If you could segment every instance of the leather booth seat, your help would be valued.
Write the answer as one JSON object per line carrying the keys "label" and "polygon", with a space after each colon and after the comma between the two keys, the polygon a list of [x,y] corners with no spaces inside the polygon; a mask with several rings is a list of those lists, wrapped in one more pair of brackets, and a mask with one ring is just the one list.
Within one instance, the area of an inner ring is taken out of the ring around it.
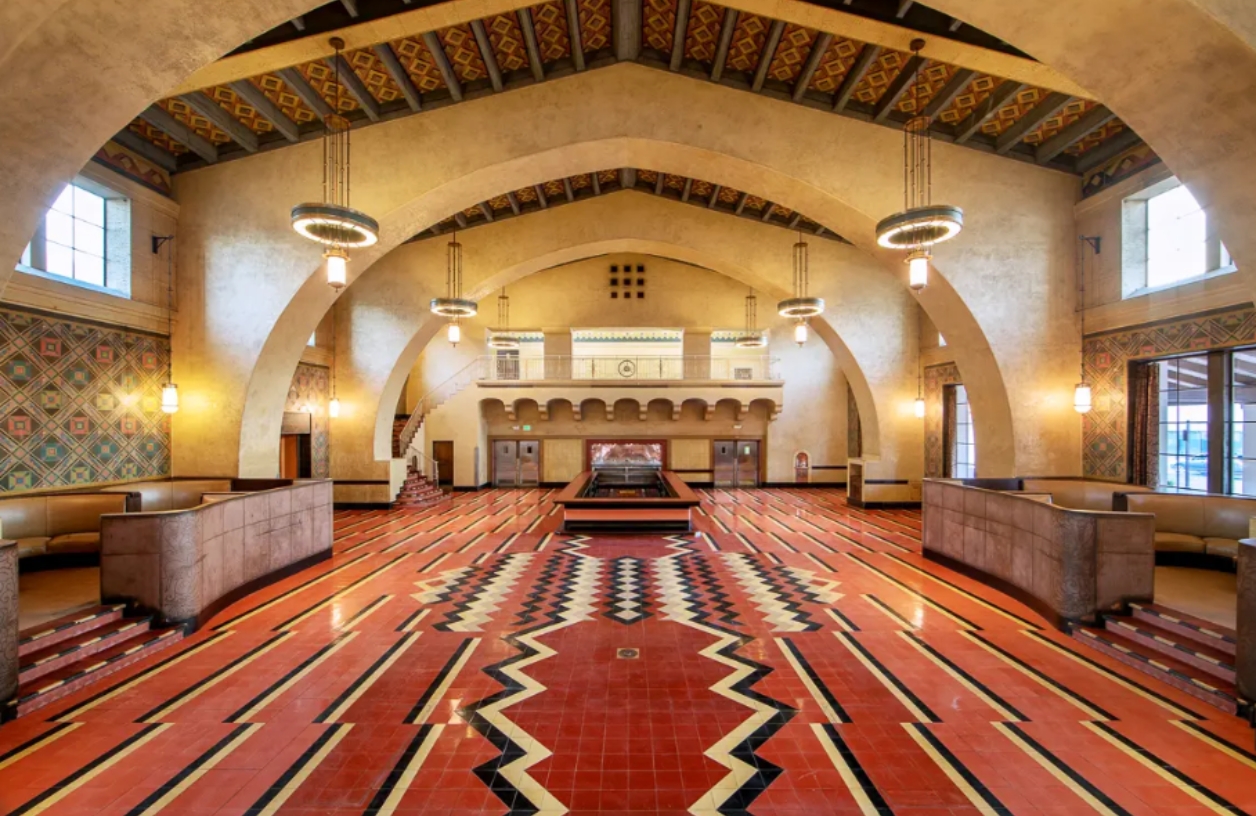
{"label": "leather booth seat", "polygon": [[5,538],[16,540],[19,559],[46,556],[92,553],[100,552],[101,515],[124,512],[134,508],[134,500],[126,493],[107,493],[97,492],[24,496],[0,500],[0,523]]}
{"label": "leather booth seat", "polygon": [[1115,494],[1129,494],[1137,492],[1150,492],[1148,488],[1131,485],[1094,480],[1077,479],[1025,478],[1021,482],[1021,488],[1025,493],[1051,494],[1053,504],[1076,510],[1111,511],[1115,509],[1114,500]]}
{"label": "leather booth seat", "polygon": [[1155,545],[1157,552],[1204,554],[1229,559],[1237,559],[1240,538],[1248,538],[1250,519],[1256,515],[1256,499],[1251,499],[1227,496],[1136,492],[1124,497],[1124,508],[1131,512],[1153,513],[1155,517]]}
{"label": "leather booth seat", "polygon": [[106,492],[116,492],[137,493],[140,497],[140,511],[147,512],[187,509],[201,505],[203,501],[203,495],[207,493],[223,493],[232,491],[232,479],[187,479],[185,480],[165,480],[129,483],[102,489]]}

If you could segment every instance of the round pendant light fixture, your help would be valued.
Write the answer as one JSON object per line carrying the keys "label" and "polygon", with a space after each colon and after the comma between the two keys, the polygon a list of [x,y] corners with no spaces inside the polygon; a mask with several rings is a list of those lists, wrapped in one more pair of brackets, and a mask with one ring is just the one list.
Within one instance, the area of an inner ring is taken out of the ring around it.
{"label": "round pendant light fixture", "polygon": [[510,318],[510,302],[504,286],[497,300],[498,306],[498,328],[489,333],[487,344],[490,348],[501,350],[517,350],[520,345],[519,338],[509,332]]}
{"label": "round pendant light fixture", "polygon": [[745,324],[744,331],[734,339],[735,345],[740,348],[762,348],[767,346],[769,338],[757,329],[757,298],[752,287],[745,299]]}
{"label": "round pendant light fixture", "polygon": [[809,328],[806,319],[802,319],[795,325],[794,332],[794,341],[798,346],[802,346],[807,342],[809,335]]}
{"label": "round pendant light fixture", "polygon": [[[809,318],[818,316],[824,312],[825,303],[822,298],[809,296],[809,247],[799,232],[799,241],[793,245],[792,256],[793,280],[793,296],[778,303],[778,314],[783,317],[805,321]],[[806,338],[805,326],[803,330],[803,343]],[[797,341],[799,330],[795,329],[795,337]]]}
{"label": "round pendant light fixture", "polygon": [[883,219],[876,226],[877,243],[882,247],[909,250],[909,286],[917,292],[927,286],[930,252],[930,247],[956,237],[963,229],[963,210],[957,206],[932,203],[932,165],[930,129],[930,117],[925,114],[923,101],[920,97],[922,74],[925,61],[919,58],[926,41],[916,38],[910,44],[916,66],[911,88],[912,116],[904,123],[904,209]]}
{"label": "round pendant light fixture", "polygon": [[330,248],[325,252],[327,281],[337,291],[347,283],[347,249],[371,246],[378,241],[379,224],[372,217],[350,206],[350,122],[341,112],[341,66],[345,64],[341,52],[345,45],[344,40],[335,36],[328,41],[335,50],[333,73],[335,89],[334,110],[324,118],[322,139],[323,201],[301,203],[292,208],[290,216],[292,228],[303,237]]}
{"label": "round pendant light fixture", "polygon": [[455,322],[450,324],[449,335],[450,343],[455,344],[461,340],[460,330],[457,326],[457,320],[475,316],[479,310],[475,301],[463,298],[462,293],[463,249],[454,232],[447,249],[447,293],[445,297],[432,299],[430,303],[430,311],[437,316],[450,319]]}

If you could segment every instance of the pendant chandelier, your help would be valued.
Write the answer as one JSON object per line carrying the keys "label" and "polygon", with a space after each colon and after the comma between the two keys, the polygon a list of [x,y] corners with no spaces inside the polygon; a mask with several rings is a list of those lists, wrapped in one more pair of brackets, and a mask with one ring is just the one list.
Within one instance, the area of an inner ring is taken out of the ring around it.
{"label": "pendant chandelier", "polygon": [[498,298],[498,329],[490,333],[487,344],[490,348],[502,350],[517,350],[520,345],[519,339],[514,335],[509,333],[510,318],[509,314],[510,306],[509,298],[506,294],[504,286]]}
{"label": "pendant chandelier", "polygon": [[346,44],[340,37],[332,37],[330,43],[336,51],[333,72],[336,90],[334,111],[325,117],[323,123],[323,201],[298,204],[291,210],[291,224],[296,233],[327,247],[324,254],[328,284],[338,290],[347,283],[348,249],[371,246],[378,241],[378,224],[372,217],[350,207],[350,122],[341,112],[341,95],[340,69],[344,62],[341,52]]}
{"label": "pendant chandelier", "polygon": [[778,311],[780,316],[797,320],[794,330],[794,340],[800,346],[806,343],[808,336],[807,320],[823,313],[826,305],[822,298],[809,296],[809,247],[799,231],[799,241],[793,245],[792,256],[793,282],[793,297],[779,302]]}
{"label": "pendant chandelier", "polygon": [[447,288],[446,297],[432,299],[430,303],[431,312],[437,316],[447,318],[451,321],[448,327],[448,340],[455,347],[461,339],[461,328],[457,320],[475,316],[477,312],[477,304],[473,301],[462,297],[463,246],[457,241],[455,231],[447,248]]}
{"label": "pendant chandelier", "polygon": [[878,245],[888,248],[908,250],[909,284],[913,290],[923,289],[927,282],[930,247],[959,235],[963,225],[963,211],[958,207],[933,203],[931,196],[932,161],[929,117],[925,115],[920,93],[923,63],[919,56],[925,44],[924,39],[914,39],[911,43],[916,69],[911,92],[913,114],[904,125],[904,210],[880,221],[876,229]]}
{"label": "pendant chandelier", "polygon": [[735,345],[740,348],[762,348],[767,346],[769,338],[757,329],[757,298],[752,287],[745,299],[745,327],[743,333],[737,336],[734,341]]}

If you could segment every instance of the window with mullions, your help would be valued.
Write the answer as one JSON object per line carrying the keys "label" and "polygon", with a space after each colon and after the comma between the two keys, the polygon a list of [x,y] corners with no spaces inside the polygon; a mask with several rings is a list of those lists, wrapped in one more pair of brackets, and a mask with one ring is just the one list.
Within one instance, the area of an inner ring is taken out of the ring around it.
{"label": "window with mullions", "polygon": [[130,201],[88,179],[81,178],[64,187],[39,224],[20,261],[19,269],[106,290],[110,293],[130,297]]}
{"label": "window with mullions", "polygon": [[1229,492],[1235,495],[1256,496],[1256,349],[1234,351],[1231,357],[1229,434],[1231,466]]}
{"label": "window with mullions", "polygon": [[1159,389],[1159,471],[1158,486],[1160,490],[1184,492],[1208,492],[1209,458],[1208,355],[1192,355],[1157,362]]}
{"label": "window with mullions", "polygon": [[975,478],[975,436],[972,415],[964,385],[954,385],[955,418],[954,423],[954,438],[951,478]]}

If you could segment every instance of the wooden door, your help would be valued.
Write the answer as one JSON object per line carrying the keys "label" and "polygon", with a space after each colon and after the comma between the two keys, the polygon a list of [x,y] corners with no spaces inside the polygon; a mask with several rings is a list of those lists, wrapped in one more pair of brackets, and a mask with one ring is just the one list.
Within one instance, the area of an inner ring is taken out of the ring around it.
{"label": "wooden door", "polygon": [[453,486],[454,458],[454,441],[432,441],[432,456],[438,464],[439,476],[439,482],[440,486]]}
{"label": "wooden door", "polygon": [[283,479],[292,479],[299,478],[300,470],[300,435],[286,434],[281,436],[280,467],[279,477]]}

